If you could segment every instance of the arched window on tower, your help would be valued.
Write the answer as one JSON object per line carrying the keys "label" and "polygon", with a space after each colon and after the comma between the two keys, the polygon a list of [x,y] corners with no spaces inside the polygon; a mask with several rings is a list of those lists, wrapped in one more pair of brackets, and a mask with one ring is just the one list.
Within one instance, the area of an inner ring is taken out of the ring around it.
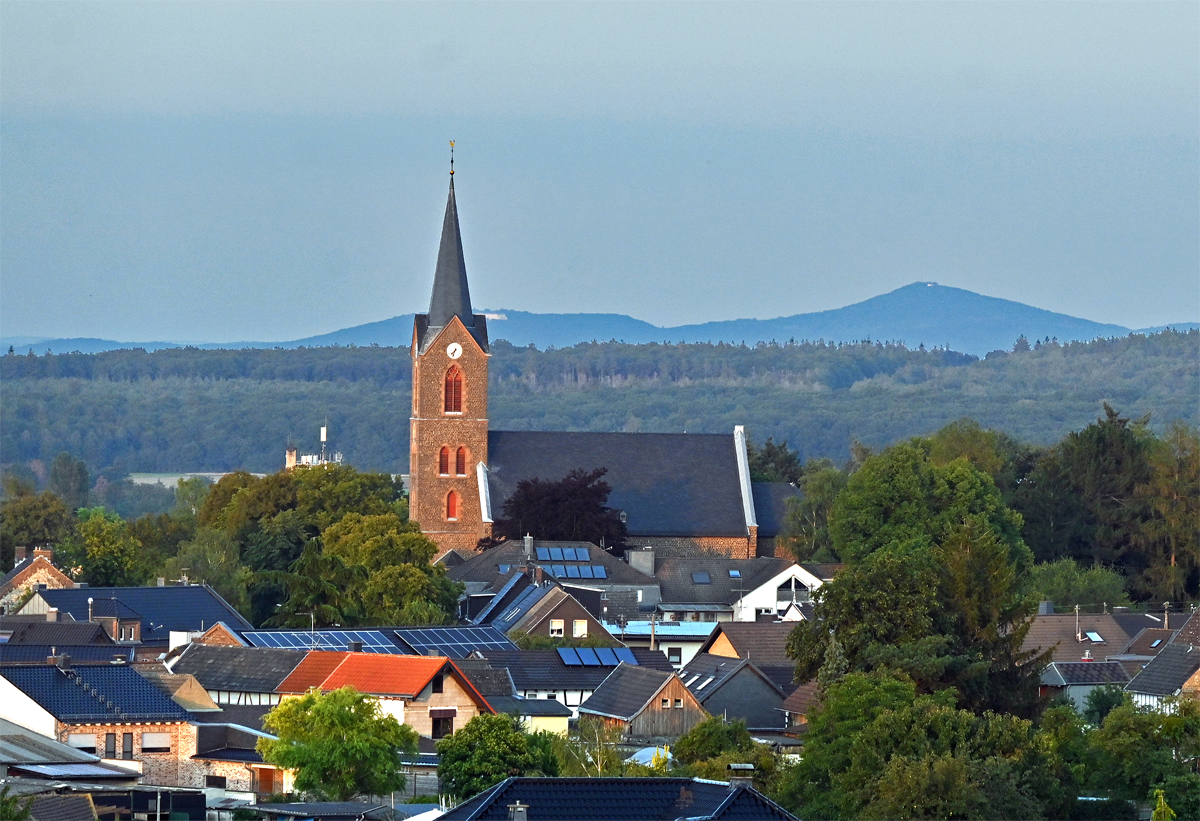
{"label": "arched window on tower", "polygon": [[449,463],[450,453],[449,448],[443,446],[439,453],[438,471],[440,475],[449,475]]}
{"label": "arched window on tower", "polygon": [[455,473],[459,476],[465,476],[466,474],[467,453],[465,447],[459,447],[456,452],[455,467]]}
{"label": "arched window on tower", "polygon": [[452,366],[447,372],[445,381],[444,402],[444,413],[462,413],[462,375],[457,367]]}
{"label": "arched window on tower", "polygon": [[449,521],[456,521],[458,517],[459,500],[456,492],[452,490],[448,494],[446,498],[446,519]]}

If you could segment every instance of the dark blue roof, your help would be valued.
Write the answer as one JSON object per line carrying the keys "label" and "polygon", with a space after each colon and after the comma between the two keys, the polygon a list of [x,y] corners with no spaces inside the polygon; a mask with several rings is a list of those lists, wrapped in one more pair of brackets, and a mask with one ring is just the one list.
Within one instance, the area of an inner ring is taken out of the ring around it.
{"label": "dark blue roof", "polygon": [[111,662],[116,655],[131,662],[135,659],[135,647],[130,645],[57,645],[17,644],[0,644],[0,664],[23,664],[34,663],[45,664],[48,657],[53,654],[58,655],[67,654],[73,663],[92,662]]}
{"label": "dark blue roof", "polygon": [[743,821],[796,820],[793,816],[752,788],[730,786],[726,783],[686,778],[509,778],[444,814],[440,821],[507,821],[510,805],[518,801],[529,806],[527,816],[530,821],[667,821],[680,818]]}
{"label": "dark blue roof", "polygon": [[793,498],[800,499],[802,494],[796,487],[786,482],[761,483],[755,482],[751,486],[759,538],[773,538],[783,532],[787,500]]}
{"label": "dark blue roof", "polygon": [[100,723],[139,721],[186,721],[190,719],[189,713],[173,701],[161,690],[126,665],[82,665],[63,670],[53,666],[0,666],[0,674],[56,718],[65,723],[95,722]]}
{"label": "dark blue roof", "polygon": [[233,630],[252,630],[253,626],[206,584],[189,586],[89,588],[47,590],[39,591],[39,595],[51,606],[71,615],[77,621],[88,621],[88,600],[114,599],[141,616],[143,642],[168,641],[170,631],[199,631],[212,627],[217,621],[223,621]]}

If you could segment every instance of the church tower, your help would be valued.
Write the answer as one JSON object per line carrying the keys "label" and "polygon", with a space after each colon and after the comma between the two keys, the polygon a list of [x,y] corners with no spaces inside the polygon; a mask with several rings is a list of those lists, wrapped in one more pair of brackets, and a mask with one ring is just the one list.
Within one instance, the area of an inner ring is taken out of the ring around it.
{"label": "church tower", "polygon": [[464,262],[451,168],[451,179],[429,311],[415,317],[413,341],[412,415],[410,425],[410,516],[443,552],[452,548],[474,549],[480,538],[491,534],[491,520],[485,520],[481,496],[485,494],[488,435],[488,359],[490,355],[485,316],[473,314]]}

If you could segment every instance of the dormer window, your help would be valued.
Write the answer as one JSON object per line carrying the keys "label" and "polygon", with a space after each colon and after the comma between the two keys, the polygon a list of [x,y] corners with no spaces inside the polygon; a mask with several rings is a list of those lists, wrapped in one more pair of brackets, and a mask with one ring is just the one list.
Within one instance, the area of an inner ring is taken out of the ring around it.
{"label": "dormer window", "polygon": [[462,413],[462,395],[463,381],[461,372],[456,366],[452,366],[447,372],[445,381],[444,402],[444,413]]}

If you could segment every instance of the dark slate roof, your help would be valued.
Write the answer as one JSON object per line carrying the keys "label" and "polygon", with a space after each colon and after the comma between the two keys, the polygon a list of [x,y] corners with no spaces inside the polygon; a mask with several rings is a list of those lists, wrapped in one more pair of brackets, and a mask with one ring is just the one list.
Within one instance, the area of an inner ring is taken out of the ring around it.
{"label": "dark slate roof", "polygon": [[[517,690],[595,690],[615,668],[608,666],[567,666],[555,650],[501,651],[485,650],[480,653],[495,667],[507,668]],[[630,648],[641,667],[670,673],[675,670],[661,650],[652,651],[647,648]]]}
{"label": "dark slate roof", "polygon": [[515,694],[515,687],[507,668],[501,667],[493,667],[487,659],[468,658],[459,660],[455,663],[460,670],[483,696],[490,701],[493,696],[511,696]]}
{"label": "dark slate roof", "polygon": [[741,658],[748,658],[760,666],[765,663],[792,663],[787,655],[786,646],[787,638],[796,626],[796,622],[724,622],[719,624],[701,648],[701,652],[707,652],[720,636],[724,635]]}
{"label": "dark slate roof", "polygon": [[825,582],[831,581],[845,566],[843,563],[817,563],[805,562],[800,565],[819,579]]}
{"label": "dark slate roof", "polygon": [[[1121,628],[1125,632],[1130,636],[1135,636],[1142,630],[1146,628],[1163,628],[1162,612],[1156,613],[1131,612],[1126,608],[1114,608],[1111,616]],[[1175,627],[1179,627],[1182,622],[1177,623],[1172,619]]]}
{"label": "dark slate roof", "polygon": [[[616,585],[636,585],[653,586],[657,583],[654,578],[645,575],[596,545],[584,542],[536,541],[533,559],[526,562],[522,540],[509,540],[470,558],[451,568],[447,574],[453,580],[463,582],[483,582],[492,583],[499,576],[507,576],[514,568],[543,566],[547,574],[551,574],[551,567],[555,565],[568,566],[601,565],[605,568],[607,579],[568,579],[572,583],[596,587]],[[588,552],[588,561],[570,561],[559,559],[541,561],[537,559],[536,548],[548,548],[552,547],[585,548]],[[509,571],[501,571],[500,567],[508,567]],[[567,577],[559,580],[566,583]]]}
{"label": "dark slate roof", "polygon": [[473,313],[463,253],[453,180],[451,180],[436,266],[429,313],[416,317],[418,346],[421,352],[425,351],[430,340],[455,317],[459,318],[485,351],[489,350],[485,318]]}
{"label": "dark slate roof", "polygon": [[51,622],[43,620],[32,621],[23,619],[0,619],[0,631],[11,632],[7,644],[14,645],[22,644],[43,645],[88,645],[92,644],[114,646],[115,644],[100,624],[87,622],[85,612],[83,621],[59,621]]}
{"label": "dark slate roof", "polygon": [[[788,559],[763,557],[750,559],[735,559],[717,556],[701,557],[668,557],[659,561],[655,576],[660,585],[662,602],[671,603],[701,603],[730,605],[746,593],[755,589],[796,564]],[[702,584],[695,581],[695,573],[704,573],[710,582]],[[741,574],[737,578],[730,576],[730,570]]]}
{"label": "dark slate roof", "polygon": [[1112,684],[1125,685],[1130,679],[1129,675],[1119,662],[1081,662],[1053,662],[1042,672],[1042,684],[1050,686],[1067,686]]}
{"label": "dark slate roof", "polygon": [[1177,631],[1163,628],[1145,628],[1130,640],[1128,644],[1122,649],[1120,655],[1125,656],[1132,656],[1151,657],[1157,654],[1161,648],[1171,642]]}
{"label": "dark slate roof", "polygon": [[573,714],[571,709],[556,699],[523,698],[514,696],[489,696],[487,701],[498,714],[507,714],[521,716],[556,717],[569,717]]}
{"label": "dark slate roof", "polygon": [[113,661],[114,657],[119,657],[128,662],[134,661],[136,656],[136,647],[132,645],[101,644],[79,645],[0,644],[0,664],[45,664],[48,657],[52,655],[67,655],[73,663],[96,663]]}
{"label": "dark slate roof", "polygon": [[141,634],[143,643],[168,641],[170,631],[201,631],[222,620],[234,630],[252,630],[253,626],[206,584],[188,586],[93,588],[82,588],[39,591],[39,595],[51,606],[68,613],[77,621],[87,621],[89,597],[98,603],[103,599],[115,599],[141,616]]}
{"label": "dark slate roof", "polygon": [[96,812],[90,793],[79,795],[38,795],[30,807],[30,821],[95,821]]}
{"label": "dark slate roof", "polygon": [[303,803],[259,804],[246,807],[246,809],[262,814],[309,819],[315,819],[315,821],[341,819],[383,819],[388,817],[388,809],[382,805],[359,802],[309,802]]}
{"label": "dark slate roof", "polygon": [[[1186,622],[1181,623],[1178,631],[1172,641],[1175,644],[1184,644],[1200,648],[1200,609],[1189,616]],[[1172,618],[1172,624],[1177,623]]]}
{"label": "dark slate roof", "polygon": [[286,649],[218,646],[193,644],[187,646],[171,666],[171,672],[179,674],[192,674],[206,689],[239,692],[273,692],[307,655],[307,651]]}
{"label": "dark slate roof", "polygon": [[1159,652],[1126,686],[1127,691],[1144,694],[1165,696],[1176,694],[1193,674],[1200,670],[1200,647],[1193,648],[1189,645],[1171,644]]}
{"label": "dark slate roof", "polygon": [[795,486],[786,482],[754,482],[751,487],[758,529],[757,533],[759,538],[773,538],[783,532],[787,500],[793,498],[800,499],[801,493]]}
{"label": "dark slate roof", "polygon": [[632,720],[675,674],[629,665],[622,663],[616,667],[579,707],[580,712],[628,720]]}
{"label": "dark slate roof", "polygon": [[795,821],[795,817],[751,787],[733,787],[721,782],[682,778],[526,778],[508,778],[442,815],[440,821],[506,821],[509,816],[509,806],[518,802],[528,806],[528,821],[672,821],[676,819],[718,819],[722,821]]}
{"label": "dark slate roof", "polygon": [[[1113,616],[1106,614],[1079,614],[1078,627],[1083,640],[1076,639],[1076,614],[1039,614],[1033,618],[1031,626],[1022,645],[1022,652],[1053,649],[1052,661],[1081,661],[1085,653],[1090,653],[1093,659],[1102,660],[1110,655],[1116,655],[1129,642],[1129,636],[1123,630]],[[1087,633],[1096,633],[1103,641],[1097,642],[1091,641]]]}
{"label": "dark slate roof", "polygon": [[786,695],[785,691],[776,684],[767,675],[748,660],[704,653],[698,653],[679,673],[680,678],[688,689],[702,704],[730,680],[740,670],[747,669],[760,677],[770,686],[777,690],[781,701]]}
{"label": "dark slate roof", "polygon": [[65,671],[53,666],[9,666],[0,668],[0,674],[60,721],[66,723],[103,723],[141,721],[187,722],[191,715],[131,667],[124,665],[75,666]]}
{"label": "dark slate roof", "polygon": [[629,536],[676,536],[683,537],[706,536],[744,537],[747,533],[733,436],[728,434],[686,434],[490,431],[488,441],[488,471],[493,518],[501,515],[504,501],[513,493],[521,480],[537,478],[556,482],[575,469],[607,468],[603,481],[612,486],[608,507],[626,512]]}

